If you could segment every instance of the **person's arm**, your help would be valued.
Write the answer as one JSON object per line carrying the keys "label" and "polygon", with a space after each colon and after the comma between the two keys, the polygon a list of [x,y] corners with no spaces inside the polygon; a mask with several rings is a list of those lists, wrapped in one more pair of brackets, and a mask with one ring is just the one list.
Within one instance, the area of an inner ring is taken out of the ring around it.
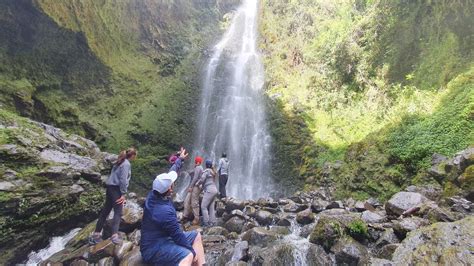
{"label": "person's arm", "polygon": [[128,176],[131,170],[131,166],[129,163],[125,163],[125,162],[118,168],[119,172],[117,173],[119,178],[120,184],[120,190],[122,194],[126,194],[127,192],[128,186],[129,181]]}
{"label": "person's arm", "polygon": [[178,173],[181,168],[183,164],[183,160],[180,158],[178,158],[170,169],[169,172],[174,171]]}
{"label": "person's arm", "polygon": [[220,174],[220,172],[222,165],[223,161],[224,160],[220,159],[218,165],[217,170]]}
{"label": "person's arm", "polygon": [[196,254],[192,246],[192,243],[191,245],[187,242],[185,234],[184,234],[179,225],[179,223],[177,219],[176,213],[171,210],[169,210],[164,213],[160,213],[159,215],[163,215],[164,217],[160,219],[156,219],[155,215],[157,215],[157,213],[152,214],[154,215],[153,219],[158,220],[164,220],[163,227],[163,228],[176,244],[182,246],[186,248],[192,252],[193,256],[197,255]]}

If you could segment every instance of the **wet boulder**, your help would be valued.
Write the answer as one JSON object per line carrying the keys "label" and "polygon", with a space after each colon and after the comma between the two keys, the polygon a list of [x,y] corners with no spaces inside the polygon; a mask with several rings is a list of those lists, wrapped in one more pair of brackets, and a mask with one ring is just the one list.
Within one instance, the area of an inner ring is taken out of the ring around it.
{"label": "wet boulder", "polygon": [[299,224],[305,225],[314,222],[315,218],[314,214],[312,213],[311,209],[307,209],[297,213],[296,220]]}
{"label": "wet boulder", "polygon": [[257,221],[260,225],[270,225],[273,221],[273,214],[267,211],[263,210],[260,210],[256,212],[256,217],[255,217]]}
{"label": "wet boulder", "polygon": [[231,198],[226,201],[225,200],[226,207],[226,211],[230,213],[231,212],[234,210],[243,210],[245,206],[245,202],[237,199]]}
{"label": "wet boulder", "polygon": [[246,221],[240,217],[238,216],[234,216],[227,221],[224,226],[229,232],[232,232],[241,233],[243,228]]}
{"label": "wet boulder", "polygon": [[245,232],[242,236],[242,240],[247,241],[251,245],[255,245],[263,247],[265,247],[271,243],[283,237],[283,235],[273,231],[267,229],[263,227],[255,227]]}

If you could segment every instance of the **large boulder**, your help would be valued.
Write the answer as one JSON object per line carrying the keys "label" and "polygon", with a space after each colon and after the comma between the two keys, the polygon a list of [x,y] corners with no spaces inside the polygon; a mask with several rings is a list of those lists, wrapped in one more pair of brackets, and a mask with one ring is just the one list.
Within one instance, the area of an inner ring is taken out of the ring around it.
{"label": "large boulder", "polygon": [[369,257],[368,250],[362,245],[353,239],[349,237],[345,237],[338,240],[336,244],[331,248],[331,253],[332,251],[335,255],[337,265],[364,265],[368,263]]}
{"label": "large boulder", "polygon": [[265,247],[275,241],[282,238],[284,236],[283,235],[271,230],[269,230],[263,227],[256,227],[249,230],[242,235],[242,240],[248,241],[249,244],[258,246]]}
{"label": "large boulder", "polygon": [[472,251],[474,235],[474,217],[470,216],[459,221],[448,223],[437,223],[430,226],[422,228],[412,232],[408,236],[395,251],[393,255],[393,260],[396,264],[403,265],[413,265],[417,264],[430,265],[472,265],[474,262],[474,254]]}
{"label": "large boulder", "polygon": [[232,232],[241,233],[243,228],[246,221],[242,218],[238,216],[234,216],[225,223],[224,227],[230,232]]}
{"label": "large boulder", "polygon": [[256,212],[256,217],[255,217],[257,221],[260,225],[270,225],[273,221],[273,214],[267,211],[263,210],[260,210]]}
{"label": "large boulder", "polygon": [[344,232],[344,225],[337,220],[329,218],[324,216],[319,219],[316,225],[310,235],[309,242],[320,245],[328,252],[334,244],[343,236]]}
{"label": "large boulder", "polygon": [[421,205],[422,204],[427,201],[427,198],[422,195],[418,193],[410,192],[398,192],[386,203],[385,207],[387,214],[397,216],[402,215],[406,211]]}
{"label": "large boulder", "polygon": [[304,225],[309,224],[315,221],[315,217],[311,210],[312,209],[307,209],[297,213],[296,220],[298,223]]}

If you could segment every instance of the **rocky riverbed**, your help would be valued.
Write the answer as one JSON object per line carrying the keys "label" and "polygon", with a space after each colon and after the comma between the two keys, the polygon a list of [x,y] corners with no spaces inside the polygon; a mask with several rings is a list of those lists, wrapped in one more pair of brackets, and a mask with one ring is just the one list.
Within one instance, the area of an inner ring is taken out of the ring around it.
{"label": "rocky riverbed", "polygon": [[[323,191],[301,192],[291,197],[274,200],[270,198],[253,201],[244,201],[230,198],[217,202],[218,223],[214,226],[203,228],[184,225],[185,230],[200,230],[203,235],[207,261],[211,265],[360,265],[364,264],[379,265],[432,264],[457,265],[466,265],[474,263],[474,216],[472,216],[473,204],[465,198],[453,197],[439,203],[429,199],[433,191],[428,187],[409,187],[407,191],[399,192],[384,204],[372,199],[357,201],[350,199],[343,201],[333,201]],[[95,246],[87,246],[87,238],[94,228],[94,223],[89,224],[73,239],[67,244],[66,249],[52,256],[44,265],[87,265],[93,263],[100,265],[142,265],[139,249],[140,234],[141,206],[143,200],[132,195],[134,199],[128,203],[120,228],[125,241],[117,247],[107,240]],[[175,202],[177,209],[182,211],[182,203]]]}

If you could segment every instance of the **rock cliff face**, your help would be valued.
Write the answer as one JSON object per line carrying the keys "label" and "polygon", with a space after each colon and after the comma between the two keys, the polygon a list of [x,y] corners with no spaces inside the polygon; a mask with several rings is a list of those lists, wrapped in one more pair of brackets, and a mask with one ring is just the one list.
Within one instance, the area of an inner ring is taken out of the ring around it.
{"label": "rock cliff face", "polygon": [[[117,152],[126,146],[135,145],[141,151],[134,170],[148,175],[167,164],[156,159],[164,157],[172,150],[191,141],[200,82],[200,64],[206,57],[206,50],[221,32],[221,22],[225,22],[224,15],[233,9],[239,1],[232,0],[218,1],[214,0],[198,1],[177,0],[167,1],[142,0],[122,1],[95,1],[7,0],[0,2],[0,103],[3,108],[91,139],[108,150]],[[134,182],[140,184],[138,177]]]}
{"label": "rock cliff face", "polygon": [[49,125],[22,118],[4,111],[0,111],[0,203],[1,207],[0,216],[0,264],[7,264],[21,262],[28,252],[45,244],[49,237],[61,234],[75,226],[90,222],[96,215],[102,204],[103,198],[102,183],[103,175],[107,175],[116,156],[112,154],[101,152],[94,142],[79,136],[66,133],[59,129]]}

